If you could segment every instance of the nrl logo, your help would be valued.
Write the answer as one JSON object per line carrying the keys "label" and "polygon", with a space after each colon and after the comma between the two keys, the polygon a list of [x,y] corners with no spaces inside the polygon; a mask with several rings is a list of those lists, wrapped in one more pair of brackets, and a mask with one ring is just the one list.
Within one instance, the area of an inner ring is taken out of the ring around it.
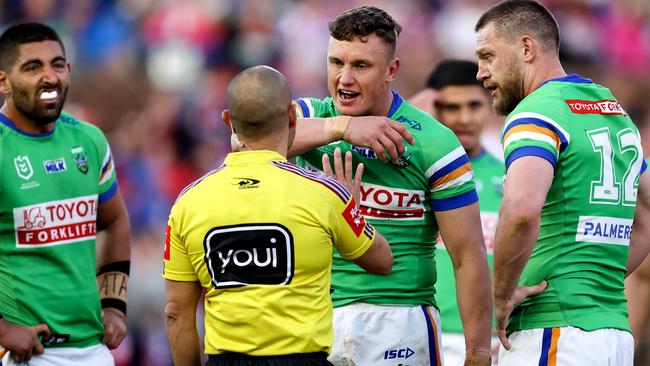
{"label": "nrl logo", "polygon": [[87,174],[88,170],[87,156],[85,152],[82,147],[76,147],[71,149],[71,152],[73,156],[73,161],[76,163],[78,170],[84,174]]}
{"label": "nrl logo", "polygon": [[33,174],[33,170],[30,162],[28,156],[16,156],[14,159],[14,163],[17,173],[19,177],[25,180],[29,180]]}

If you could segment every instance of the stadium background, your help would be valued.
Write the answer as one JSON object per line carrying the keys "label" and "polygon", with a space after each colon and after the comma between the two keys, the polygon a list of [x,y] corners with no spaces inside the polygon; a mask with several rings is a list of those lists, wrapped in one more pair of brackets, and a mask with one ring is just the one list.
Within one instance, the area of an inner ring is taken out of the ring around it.
{"label": "stadium background", "polygon": [[[220,114],[225,105],[225,91],[228,81],[243,68],[258,64],[273,65],[288,77],[295,96],[326,96],[325,55],[328,35],[327,23],[342,11],[357,5],[370,4],[385,8],[404,28],[397,45],[402,67],[394,87],[405,97],[410,97],[421,87],[435,62],[446,57],[473,59],[474,24],[482,12],[495,2],[488,0],[415,0],[409,1],[291,0],[0,0],[0,21],[2,29],[16,21],[42,21],[55,27],[63,37],[72,67],[72,82],[66,110],[101,127],[111,143],[121,188],[128,207],[133,229],[133,256],[129,308],[130,335],[115,353],[118,366],[153,365],[171,365],[164,324],[164,283],[160,276],[163,239],[168,211],[177,194],[184,186],[221,161],[229,149],[229,132],[221,121]],[[645,152],[650,150],[650,0],[542,0],[555,14],[560,24],[563,41],[561,54],[567,71],[579,73],[611,88],[642,131]],[[491,149],[498,150],[496,139],[499,121],[494,121],[486,140]]]}

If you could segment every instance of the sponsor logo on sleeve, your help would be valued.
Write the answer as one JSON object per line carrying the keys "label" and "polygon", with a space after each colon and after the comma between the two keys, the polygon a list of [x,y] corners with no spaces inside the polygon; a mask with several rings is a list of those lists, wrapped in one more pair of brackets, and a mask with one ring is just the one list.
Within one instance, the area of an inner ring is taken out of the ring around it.
{"label": "sponsor logo on sleeve", "polygon": [[628,246],[629,244],[633,219],[628,219],[611,217],[595,216],[580,216],[577,229],[576,238],[576,242],[590,242],[623,245]]}
{"label": "sponsor logo on sleeve", "polygon": [[66,171],[67,169],[66,165],[65,160],[64,158],[57,158],[59,159],[50,160],[46,160],[42,163],[44,163],[45,170],[47,174],[57,173]]}
{"label": "sponsor logo on sleeve", "polygon": [[346,221],[356,236],[359,237],[363,231],[366,223],[364,218],[359,209],[356,208],[356,203],[353,198],[346,207],[342,213],[343,216]]}
{"label": "sponsor logo on sleeve", "polygon": [[621,115],[626,116],[627,114],[621,106],[616,100],[589,101],[583,100],[565,100],[571,111],[576,114],[591,114],[614,115]]}
{"label": "sponsor logo on sleeve", "polygon": [[210,230],[204,238],[205,260],[207,267],[212,279],[212,283],[215,288],[223,288],[238,287],[250,285],[285,285],[290,283],[294,274],[294,253],[293,236],[287,228],[279,224],[250,224],[225,227],[217,227]]}
{"label": "sponsor logo on sleeve", "polygon": [[16,247],[21,248],[30,248],[57,245],[77,242],[96,238],[97,195],[92,195],[42,203],[34,205],[19,207],[13,209],[14,226],[16,235]]}

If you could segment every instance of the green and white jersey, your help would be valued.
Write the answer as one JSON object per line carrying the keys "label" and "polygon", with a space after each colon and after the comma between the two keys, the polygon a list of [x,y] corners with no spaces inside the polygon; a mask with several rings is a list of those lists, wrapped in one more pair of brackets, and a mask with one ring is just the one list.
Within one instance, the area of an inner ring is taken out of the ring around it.
{"label": "green and white jersey", "polygon": [[[434,254],[438,228],[433,212],[450,210],[477,202],[469,159],[453,132],[422,111],[416,108],[393,91],[393,100],[388,117],[404,124],[413,135],[416,141],[414,145],[409,145],[397,164],[383,164],[370,148],[352,145],[342,140],[311,151],[297,158],[298,165],[318,170],[322,168],[321,158],[324,152],[331,156],[338,146],[343,152],[352,151],[354,164],[365,163],[361,193],[360,211],[389,241],[394,257],[394,263],[391,275],[381,276],[368,273],[355,264],[344,260],[335,252],[332,273],[332,298],[335,307],[355,302],[407,305],[434,305],[436,274]],[[338,115],[331,98],[320,99],[306,98],[297,101],[299,115],[306,117],[329,117]]]}
{"label": "green and white jersey", "polygon": [[576,75],[549,80],[524,99],[507,118],[502,133],[506,170],[514,160],[524,156],[536,156],[547,160],[555,168],[554,177],[541,214],[541,228],[537,242],[520,278],[520,285],[534,285],[543,280],[548,280],[548,288],[542,293],[525,300],[513,310],[507,332],[525,329],[572,326],[588,331],[603,328],[614,328],[629,331],[626,301],[624,294],[624,277],[639,178],[646,168],[637,128],[608,89]]}
{"label": "green and white jersey", "polygon": [[57,121],[52,132],[40,134],[28,134],[17,129],[11,120],[0,113],[0,311],[9,321],[22,325],[31,326],[41,323],[47,324],[52,332],[70,338],[59,346],[82,347],[99,343],[103,332],[99,294],[96,282],[95,237],[98,205],[110,199],[118,189],[109,146],[101,130],[64,112]]}
{"label": "green and white jersey", "polygon": [[[470,158],[479,201],[482,228],[487,252],[488,265],[492,270],[493,260],[493,243],[495,234],[499,208],[503,193],[504,163],[485,150],[478,157]],[[452,261],[444,246],[443,238],[439,238],[437,246],[439,250],[436,254],[436,264],[439,276],[436,285],[437,297],[446,299],[438,304],[441,320],[441,327],[443,332],[463,333],[463,327],[456,299],[456,287]]]}

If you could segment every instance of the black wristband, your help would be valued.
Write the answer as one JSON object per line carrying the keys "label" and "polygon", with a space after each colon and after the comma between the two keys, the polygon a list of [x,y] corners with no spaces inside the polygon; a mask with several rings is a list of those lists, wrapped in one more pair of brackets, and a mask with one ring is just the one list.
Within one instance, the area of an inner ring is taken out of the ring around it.
{"label": "black wristband", "polygon": [[122,272],[127,274],[128,276],[130,273],[130,260],[124,260],[126,261],[121,261],[109,263],[101,267],[97,273],[97,275],[108,272]]}
{"label": "black wristband", "polygon": [[106,299],[101,299],[101,307],[102,309],[109,308],[114,308],[121,311],[122,312],[123,312],[125,316],[127,313],[127,303],[121,300],[112,298],[104,298]]}

